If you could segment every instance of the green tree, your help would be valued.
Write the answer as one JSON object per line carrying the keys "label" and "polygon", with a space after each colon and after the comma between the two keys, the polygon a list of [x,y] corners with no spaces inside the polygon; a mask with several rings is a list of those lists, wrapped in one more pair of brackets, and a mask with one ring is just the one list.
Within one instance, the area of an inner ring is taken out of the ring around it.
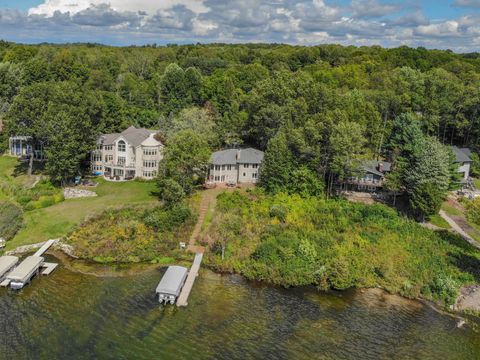
{"label": "green tree", "polygon": [[211,153],[211,149],[206,139],[192,130],[189,129],[180,131],[168,139],[164,153],[164,157],[160,163],[159,176],[160,185],[166,179],[170,179],[178,183],[181,187],[186,195],[190,195],[193,191],[196,185],[203,183],[206,177],[206,172],[207,166]]}
{"label": "green tree", "polygon": [[427,137],[419,148],[415,152],[411,161],[411,166],[404,170],[405,174],[406,188],[408,194],[411,207],[422,220],[438,212],[439,209],[449,187],[451,178],[451,164],[453,160],[451,151],[434,138]]}
{"label": "green tree", "polygon": [[164,205],[168,208],[175,206],[182,202],[185,197],[185,193],[181,185],[173,179],[161,177],[157,180],[158,191],[158,195],[161,201],[163,201]]}

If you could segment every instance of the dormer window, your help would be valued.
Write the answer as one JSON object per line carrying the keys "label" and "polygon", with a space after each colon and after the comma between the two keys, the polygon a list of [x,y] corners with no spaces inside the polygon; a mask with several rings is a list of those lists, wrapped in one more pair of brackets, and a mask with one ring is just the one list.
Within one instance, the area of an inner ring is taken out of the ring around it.
{"label": "dormer window", "polygon": [[125,141],[121,140],[120,140],[117,145],[117,151],[120,152],[125,152],[126,150],[126,145]]}

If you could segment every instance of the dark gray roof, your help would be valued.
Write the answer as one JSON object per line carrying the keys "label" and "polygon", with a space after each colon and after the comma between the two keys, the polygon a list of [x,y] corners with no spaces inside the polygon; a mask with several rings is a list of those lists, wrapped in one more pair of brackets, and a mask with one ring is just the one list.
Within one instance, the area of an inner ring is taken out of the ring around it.
{"label": "dark gray roof", "polygon": [[471,152],[471,150],[467,148],[459,148],[455,146],[452,146],[452,151],[454,152],[455,156],[455,162],[459,163],[468,162],[472,162],[472,159],[470,158]]}
{"label": "dark gray roof", "polygon": [[[372,160],[368,160],[363,162],[363,168],[367,173],[371,173],[379,176],[383,176],[385,173],[390,171],[391,169],[391,162],[381,161]],[[383,164],[383,172],[379,171],[379,164]]]}
{"label": "dark gray roof", "polygon": [[243,163],[256,164],[261,164],[263,160],[264,156],[263,152],[259,150],[251,148],[245,149],[230,149],[214,152],[211,157],[210,162],[215,165],[223,165]]}
{"label": "dark gray roof", "polygon": [[121,133],[117,133],[107,134],[102,135],[99,140],[102,141],[103,137],[103,145],[111,145],[121,136],[131,145],[135,147],[140,146],[142,142],[146,140],[150,135],[158,132],[159,131],[149,130],[142,128],[138,129],[133,126],[131,126],[125,130]]}

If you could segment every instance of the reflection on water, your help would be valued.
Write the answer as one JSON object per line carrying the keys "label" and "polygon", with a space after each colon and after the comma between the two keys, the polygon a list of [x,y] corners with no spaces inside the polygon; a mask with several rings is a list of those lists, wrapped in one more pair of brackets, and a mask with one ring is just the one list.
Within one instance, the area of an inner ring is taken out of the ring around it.
{"label": "reflection on water", "polygon": [[187,308],[159,307],[154,295],[154,290],[162,274],[162,270],[152,270],[133,276],[102,278],[72,272],[61,266],[52,276],[35,279],[33,285],[18,293],[0,289],[0,358],[7,359],[290,359],[480,359],[480,335],[468,328],[457,329],[455,320],[418,303],[382,294],[378,291],[348,292],[337,294],[323,294],[311,289],[288,290],[248,283],[238,276],[222,276],[203,270],[195,285]]}

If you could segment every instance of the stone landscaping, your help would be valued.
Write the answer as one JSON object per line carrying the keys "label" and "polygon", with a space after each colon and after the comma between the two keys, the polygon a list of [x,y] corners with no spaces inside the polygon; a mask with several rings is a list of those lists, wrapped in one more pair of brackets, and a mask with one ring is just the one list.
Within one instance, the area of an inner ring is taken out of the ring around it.
{"label": "stone landscaping", "polygon": [[64,191],[64,198],[67,199],[79,198],[90,197],[96,197],[97,195],[95,192],[87,190],[76,188],[65,188]]}

